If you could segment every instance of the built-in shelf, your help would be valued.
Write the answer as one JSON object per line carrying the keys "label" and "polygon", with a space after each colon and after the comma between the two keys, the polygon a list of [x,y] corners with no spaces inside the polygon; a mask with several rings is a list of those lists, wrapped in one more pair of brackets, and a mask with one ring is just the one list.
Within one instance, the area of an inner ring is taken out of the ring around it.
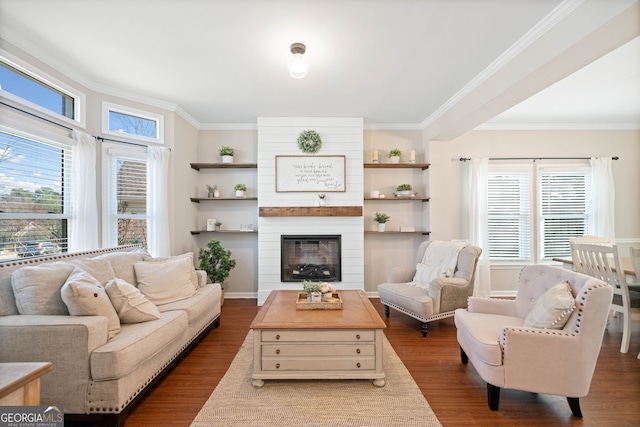
{"label": "built-in shelf", "polygon": [[218,230],[214,231],[210,230],[194,230],[189,232],[193,235],[195,235],[203,233],[217,233],[236,234],[248,234],[257,233],[257,230]]}
{"label": "built-in shelf", "polygon": [[322,207],[259,207],[259,217],[296,217],[300,216],[313,217],[346,216],[363,216],[363,211],[362,206],[326,206]]}
{"label": "built-in shelf", "polygon": [[411,232],[391,231],[387,231],[381,232],[374,230],[365,230],[365,234],[394,234],[415,235],[429,235],[431,231],[417,231]]}
{"label": "built-in shelf", "polygon": [[425,170],[429,168],[430,164],[428,163],[364,163],[364,168],[377,168],[398,169],[402,169],[413,168]]}
{"label": "built-in shelf", "polygon": [[257,163],[190,163],[191,168],[198,171],[202,169],[227,169],[240,168],[238,169],[247,168],[257,168]]}
{"label": "built-in shelf", "polygon": [[199,203],[201,201],[227,201],[248,200],[257,200],[257,197],[237,197],[223,198],[219,197],[215,198],[205,198],[207,197],[200,198],[196,197],[192,197],[190,198],[191,202]]}
{"label": "built-in shelf", "polygon": [[379,197],[377,198],[365,197],[364,200],[369,201],[417,201],[426,202],[430,200],[430,198],[410,197]]}

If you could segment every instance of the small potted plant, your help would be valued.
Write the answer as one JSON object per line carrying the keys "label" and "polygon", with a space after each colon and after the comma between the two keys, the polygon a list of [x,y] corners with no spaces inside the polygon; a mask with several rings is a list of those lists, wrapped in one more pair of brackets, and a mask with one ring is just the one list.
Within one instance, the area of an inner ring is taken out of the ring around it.
{"label": "small potted plant", "polygon": [[393,149],[389,151],[389,155],[388,156],[391,163],[399,163],[402,153],[399,149]]}
{"label": "small potted plant", "polygon": [[[205,271],[212,283],[220,283],[223,287],[223,282],[227,279],[231,271],[236,265],[236,261],[231,258],[232,252],[223,248],[219,241],[214,239],[207,244],[207,248],[200,248],[198,257],[200,262],[199,265],[199,269]],[[224,296],[224,286],[223,289],[223,294],[222,299]]]}
{"label": "small potted plant", "polygon": [[374,216],[374,220],[377,224],[377,231],[380,232],[384,232],[385,230],[385,223],[389,221],[390,220],[390,216],[385,213],[376,212]]}
{"label": "small potted plant", "polygon": [[247,189],[246,185],[244,184],[236,184],[234,188],[236,197],[240,198],[245,196],[244,195],[244,194]]}
{"label": "small potted plant", "polygon": [[234,149],[230,147],[226,146],[223,146],[219,151],[222,161],[222,163],[233,163]]}
{"label": "small potted plant", "polygon": [[307,294],[307,302],[321,302],[322,297],[321,286],[322,284],[304,280],[303,283],[303,293]]}
{"label": "small potted plant", "polygon": [[220,231],[221,229],[222,222],[218,221],[215,221],[214,226],[215,224],[215,231]]}
{"label": "small potted plant", "polygon": [[402,196],[408,196],[412,195],[412,191],[413,189],[411,185],[409,184],[401,184],[396,187],[397,192],[397,195]]}

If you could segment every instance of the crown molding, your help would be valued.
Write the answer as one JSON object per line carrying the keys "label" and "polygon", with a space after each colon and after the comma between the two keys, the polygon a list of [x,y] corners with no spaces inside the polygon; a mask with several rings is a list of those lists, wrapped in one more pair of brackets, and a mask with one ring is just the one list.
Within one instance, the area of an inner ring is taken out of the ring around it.
{"label": "crown molding", "polygon": [[257,123],[210,123],[208,124],[204,124],[200,125],[199,130],[257,130],[258,128]]}
{"label": "crown molding", "polygon": [[518,131],[537,130],[640,130],[640,123],[520,123],[498,124],[485,123],[473,129],[474,130]]}
{"label": "crown molding", "polygon": [[364,123],[364,130],[424,130],[420,123],[390,123],[386,124],[380,123]]}

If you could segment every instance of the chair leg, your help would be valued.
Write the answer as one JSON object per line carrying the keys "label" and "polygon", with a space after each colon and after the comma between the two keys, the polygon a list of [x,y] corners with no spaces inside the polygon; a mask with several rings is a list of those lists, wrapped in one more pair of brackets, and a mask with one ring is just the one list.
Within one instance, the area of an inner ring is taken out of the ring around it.
{"label": "chair leg", "polygon": [[460,347],[460,351],[461,359],[462,364],[468,364],[468,357],[465,352],[462,348],[463,347]]}
{"label": "chair leg", "polygon": [[421,330],[423,337],[426,337],[427,335],[428,330],[427,324],[426,322],[422,322],[421,325]]}
{"label": "chair leg", "polygon": [[387,305],[385,305],[384,308],[386,317],[389,318],[390,312],[390,307]]}
{"label": "chair leg", "polygon": [[491,384],[487,383],[487,392],[488,404],[489,408],[493,411],[497,411],[499,406],[500,388]]}
{"label": "chair leg", "polygon": [[583,416],[581,412],[579,401],[579,398],[566,397],[571,410],[574,416],[577,417],[582,418]]}
{"label": "chair leg", "polygon": [[623,313],[622,312],[623,330],[622,339],[621,343],[620,352],[623,353],[627,353],[629,349],[630,341],[630,318],[628,310],[627,312]]}

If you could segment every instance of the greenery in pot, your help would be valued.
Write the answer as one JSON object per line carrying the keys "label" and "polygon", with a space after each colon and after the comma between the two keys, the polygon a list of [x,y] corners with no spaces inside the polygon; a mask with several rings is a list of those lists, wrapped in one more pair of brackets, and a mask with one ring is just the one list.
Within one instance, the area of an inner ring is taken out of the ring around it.
{"label": "greenery in pot", "polygon": [[231,251],[224,249],[218,240],[213,239],[207,244],[207,248],[201,248],[198,257],[200,262],[199,269],[205,271],[210,279],[214,283],[223,283],[228,277],[231,271],[236,265],[236,261],[231,258]]}
{"label": "greenery in pot", "polygon": [[215,226],[220,227],[222,224],[222,222],[220,221],[216,221],[214,224]]}
{"label": "greenery in pot", "polygon": [[388,157],[400,157],[402,153],[399,149],[394,149],[390,150]]}
{"label": "greenery in pot", "polygon": [[219,153],[222,156],[233,156],[234,154],[234,149],[230,147],[226,146],[222,146],[224,147],[220,148]]}
{"label": "greenery in pot", "polygon": [[244,184],[236,184],[234,188],[234,190],[239,191],[246,191],[247,189],[246,185]]}
{"label": "greenery in pot", "polygon": [[321,284],[316,282],[308,281],[304,280],[306,281],[303,281],[303,293],[310,294],[316,292],[321,292]]}
{"label": "greenery in pot", "polygon": [[378,223],[383,224],[389,221],[390,220],[390,216],[385,213],[376,212],[374,216],[374,221]]}
{"label": "greenery in pot", "polygon": [[396,190],[399,191],[412,191],[413,189],[411,185],[412,184],[400,184],[402,185],[398,185]]}

